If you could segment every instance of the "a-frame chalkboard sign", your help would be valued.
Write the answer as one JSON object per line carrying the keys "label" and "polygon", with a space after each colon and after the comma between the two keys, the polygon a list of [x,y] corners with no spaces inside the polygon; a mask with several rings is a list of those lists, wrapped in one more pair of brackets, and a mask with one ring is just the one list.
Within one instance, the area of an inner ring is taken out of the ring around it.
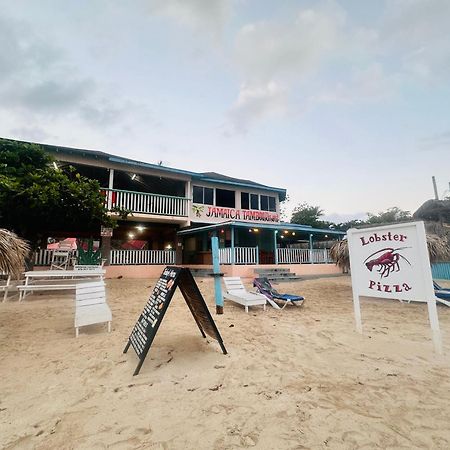
{"label": "a-frame chalkboard sign", "polygon": [[221,337],[199,289],[189,269],[185,268],[168,266],[164,270],[155,286],[151,295],[143,311],[139,317],[131,333],[126,346],[123,352],[126,353],[131,345],[135,351],[139,358],[139,363],[133,375],[138,374],[149,350],[167,309],[173,296],[176,287],[178,286],[192,314],[203,337],[207,335],[216,340],[217,340],[224,354],[227,353]]}

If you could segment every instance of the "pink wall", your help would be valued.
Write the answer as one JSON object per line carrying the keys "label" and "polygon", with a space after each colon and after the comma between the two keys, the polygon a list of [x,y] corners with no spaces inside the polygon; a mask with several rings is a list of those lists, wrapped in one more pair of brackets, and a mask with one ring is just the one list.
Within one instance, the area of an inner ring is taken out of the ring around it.
{"label": "pink wall", "polygon": [[[300,276],[305,275],[339,274],[343,272],[338,267],[333,264],[296,264],[288,265],[285,264],[281,265],[222,265],[220,270],[228,276],[237,276],[245,278],[251,278],[255,277],[254,269],[259,268],[264,269],[275,268],[288,268],[293,273]],[[120,277],[127,278],[158,278],[166,265],[136,265],[134,266],[106,266],[106,278],[116,278]],[[192,269],[196,268],[201,269],[212,269],[211,265],[191,265],[187,266]]]}

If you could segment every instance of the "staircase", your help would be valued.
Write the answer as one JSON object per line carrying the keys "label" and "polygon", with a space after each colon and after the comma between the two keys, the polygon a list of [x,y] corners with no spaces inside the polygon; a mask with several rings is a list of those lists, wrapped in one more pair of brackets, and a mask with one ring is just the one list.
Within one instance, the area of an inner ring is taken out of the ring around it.
{"label": "staircase", "polygon": [[297,276],[295,273],[291,273],[289,268],[259,268],[254,270],[257,277],[266,277],[269,281],[282,282],[287,281],[285,282],[292,281],[301,280],[301,277]]}

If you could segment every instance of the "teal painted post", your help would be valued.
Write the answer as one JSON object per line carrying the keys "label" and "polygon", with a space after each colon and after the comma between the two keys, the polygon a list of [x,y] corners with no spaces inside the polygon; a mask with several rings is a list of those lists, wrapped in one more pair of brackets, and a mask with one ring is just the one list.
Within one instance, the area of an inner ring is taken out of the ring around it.
{"label": "teal painted post", "polygon": [[235,240],[234,227],[231,227],[231,264],[235,264]]}
{"label": "teal painted post", "polygon": [[278,264],[278,260],[277,245],[277,236],[278,230],[274,230],[274,258],[275,264]]}
{"label": "teal painted post", "polygon": [[313,264],[314,264],[313,253],[313,236],[311,233],[309,236],[310,258],[310,263]]}
{"label": "teal painted post", "polygon": [[211,239],[212,256],[213,264],[214,282],[215,292],[216,314],[223,314],[223,300],[221,284],[220,275],[220,268],[219,245],[219,240],[217,236],[213,236]]}

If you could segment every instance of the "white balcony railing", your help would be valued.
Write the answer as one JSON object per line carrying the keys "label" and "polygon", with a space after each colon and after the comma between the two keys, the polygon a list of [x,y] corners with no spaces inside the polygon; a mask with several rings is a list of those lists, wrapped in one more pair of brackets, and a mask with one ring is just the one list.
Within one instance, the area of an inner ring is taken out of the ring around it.
{"label": "white balcony railing", "polygon": [[111,256],[110,265],[160,265],[175,264],[176,259],[175,250],[111,250]]}
{"label": "white balcony railing", "polygon": [[329,249],[315,249],[311,250],[307,249],[287,248],[278,248],[277,251],[278,264],[301,264],[314,263],[318,264],[323,263],[331,263],[332,261],[330,256]]}
{"label": "white balcony railing", "polygon": [[[54,250],[52,249],[41,249],[36,251],[35,252],[33,262],[34,266],[50,266],[52,262],[52,259]],[[72,257],[77,257],[78,253],[77,251],[73,251],[72,253]]]}
{"label": "white balcony railing", "polygon": [[223,248],[219,249],[220,264],[258,264],[258,247],[234,247],[234,260],[233,257],[233,253],[232,248]]}
{"label": "white balcony railing", "polygon": [[105,203],[108,209],[117,208],[121,208],[135,213],[187,217],[189,211],[188,207],[189,202],[188,198],[138,192],[113,189],[105,189],[101,190],[105,193]]}

